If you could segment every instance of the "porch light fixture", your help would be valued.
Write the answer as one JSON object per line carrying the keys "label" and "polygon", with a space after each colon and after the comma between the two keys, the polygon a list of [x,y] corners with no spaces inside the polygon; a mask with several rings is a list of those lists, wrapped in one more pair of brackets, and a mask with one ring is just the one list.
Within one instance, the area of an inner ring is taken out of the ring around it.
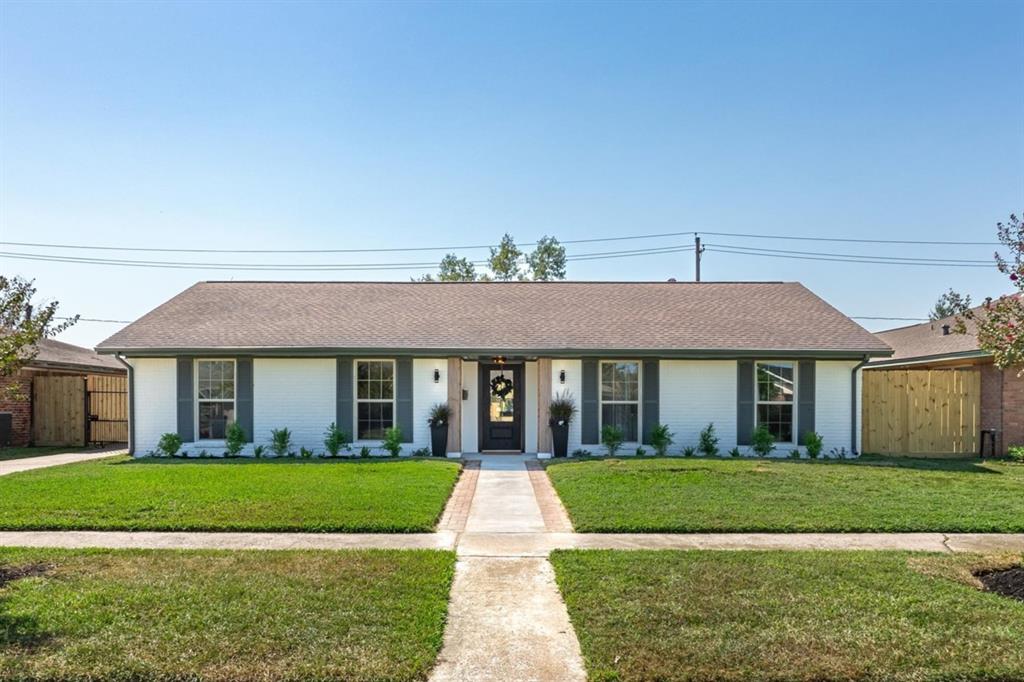
{"label": "porch light fixture", "polygon": [[559,374],[559,378],[560,384],[564,385],[566,380],[566,373],[564,369],[562,369]]}
{"label": "porch light fixture", "polygon": [[440,379],[440,370],[436,368],[435,367],[433,374],[434,384],[439,383]]}

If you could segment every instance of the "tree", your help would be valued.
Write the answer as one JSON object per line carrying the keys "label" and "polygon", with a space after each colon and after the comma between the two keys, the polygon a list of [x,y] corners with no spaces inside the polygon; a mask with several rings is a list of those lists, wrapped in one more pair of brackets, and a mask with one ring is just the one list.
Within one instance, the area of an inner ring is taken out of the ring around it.
{"label": "tree", "polygon": [[521,277],[520,262],[523,256],[522,252],[516,245],[511,235],[506,233],[503,237],[499,246],[490,248],[489,265],[495,279],[502,281],[510,281]]}
{"label": "tree", "polygon": [[929,315],[929,319],[933,321],[949,317],[966,313],[971,308],[972,304],[970,295],[964,296],[950,288],[949,291],[941,295]]}
{"label": "tree", "polygon": [[566,275],[566,259],[565,248],[553,237],[544,236],[538,242],[533,252],[528,256],[527,261],[531,271],[532,280],[539,281],[565,280]]}
{"label": "tree", "polygon": [[1024,375],[1024,223],[1012,213],[1007,223],[997,223],[998,240],[1009,250],[1009,259],[997,252],[995,256],[996,266],[1000,272],[1007,277],[1016,293],[1001,296],[994,300],[988,298],[980,311],[967,311],[957,321],[956,330],[960,333],[967,333],[967,320],[975,324],[979,347],[993,355],[994,362],[999,368],[1020,367],[1019,375]]}
{"label": "tree", "polygon": [[[36,356],[38,352],[36,345],[41,339],[58,334],[77,322],[78,315],[59,324],[54,325],[53,321],[59,304],[55,301],[33,308],[32,299],[36,292],[34,281],[16,277],[10,278],[0,275],[0,369],[0,377],[9,377],[14,375]],[[25,398],[18,392],[17,384],[11,384],[7,390],[10,398]]]}

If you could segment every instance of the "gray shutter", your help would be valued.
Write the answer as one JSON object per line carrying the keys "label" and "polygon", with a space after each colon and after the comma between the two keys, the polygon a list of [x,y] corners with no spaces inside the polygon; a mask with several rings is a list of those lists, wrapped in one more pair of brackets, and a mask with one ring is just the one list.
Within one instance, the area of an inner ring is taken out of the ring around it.
{"label": "gray shutter", "polygon": [[194,442],[195,438],[194,429],[194,404],[193,357],[177,357],[177,432],[183,442]]}
{"label": "gray shutter", "polygon": [[396,363],[396,407],[395,424],[400,427],[402,434],[402,442],[407,443],[413,442],[413,360],[409,358],[397,358]]}
{"label": "gray shutter", "polygon": [[596,444],[600,443],[598,426],[599,422],[598,379],[598,361],[593,359],[583,359],[582,364],[581,391],[581,440],[583,444]]}
{"label": "gray shutter", "polygon": [[352,440],[356,440],[354,425],[353,359],[349,357],[337,357],[336,362],[336,412],[335,423],[339,429],[348,433]]}
{"label": "gray shutter", "polygon": [[651,445],[651,434],[653,430],[659,423],[660,416],[659,411],[659,368],[660,364],[659,360],[645,360],[642,365],[643,369],[642,384],[643,388],[642,435],[642,443]]}
{"label": "gray shutter", "polygon": [[245,433],[245,442],[253,442],[253,362],[252,358],[238,358],[236,362],[236,376],[237,380],[236,393],[236,421]]}
{"label": "gray shutter", "polygon": [[754,362],[749,360],[740,360],[737,364],[737,445],[750,445],[755,422],[755,385]]}
{"label": "gray shutter", "polygon": [[799,430],[798,439],[799,444],[805,444],[805,434],[815,431],[815,372],[816,364],[814,360],[804,360],[799,362],[798,368],[797,405],[797,413],[796,426]]}

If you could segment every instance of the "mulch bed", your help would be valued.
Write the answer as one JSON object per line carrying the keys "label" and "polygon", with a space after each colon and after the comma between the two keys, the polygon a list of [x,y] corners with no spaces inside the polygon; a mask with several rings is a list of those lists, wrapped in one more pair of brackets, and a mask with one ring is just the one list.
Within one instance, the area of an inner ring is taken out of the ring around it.
{"label": "mulch bed", "polygon": [[1024,601],[1024,565],[1003,570],[990,571],[976,574],[977,578],[982,582],[986,590],[1008,597]]}
{"label": "mulch bed", "polygon": [[54,568],[52,565],[43,563],[33,563],[20,566],[0,566],[0,588],[8,583],[16,580],[31,577],[38,577],[44,575]]}

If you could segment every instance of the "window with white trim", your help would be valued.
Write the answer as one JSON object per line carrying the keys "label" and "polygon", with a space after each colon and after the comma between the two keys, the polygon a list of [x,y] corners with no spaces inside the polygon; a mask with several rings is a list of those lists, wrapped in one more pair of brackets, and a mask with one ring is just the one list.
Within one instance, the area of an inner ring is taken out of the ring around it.
{"label": "window with white trim", "polygon": [[221,440],[225,438],[227,427],[235,420],[235,396],[236,376],[234,360],[196,360],[197,436],[199,440]]}
{"label": "window with white trim", "polygon": [[393,360],[357,360],[356,365],[356,440],[372,440],[383,439],[385,430],[394,427],[395,399],[395,364]]}
{"label": "window with white trim", "polygon": [[628,361],[602,361],[600,365],[601,375],[601,427],[612,424],[621,428],[625,442],[639,442],[639,363]]}
{"label": "window with white trim", "polygon": [[757,385],[756,390],[757,423],[766,427],[778,443],[794,443],[794,429],[795,377],[794,363],[784,362],[758,362],[756,366]]}

